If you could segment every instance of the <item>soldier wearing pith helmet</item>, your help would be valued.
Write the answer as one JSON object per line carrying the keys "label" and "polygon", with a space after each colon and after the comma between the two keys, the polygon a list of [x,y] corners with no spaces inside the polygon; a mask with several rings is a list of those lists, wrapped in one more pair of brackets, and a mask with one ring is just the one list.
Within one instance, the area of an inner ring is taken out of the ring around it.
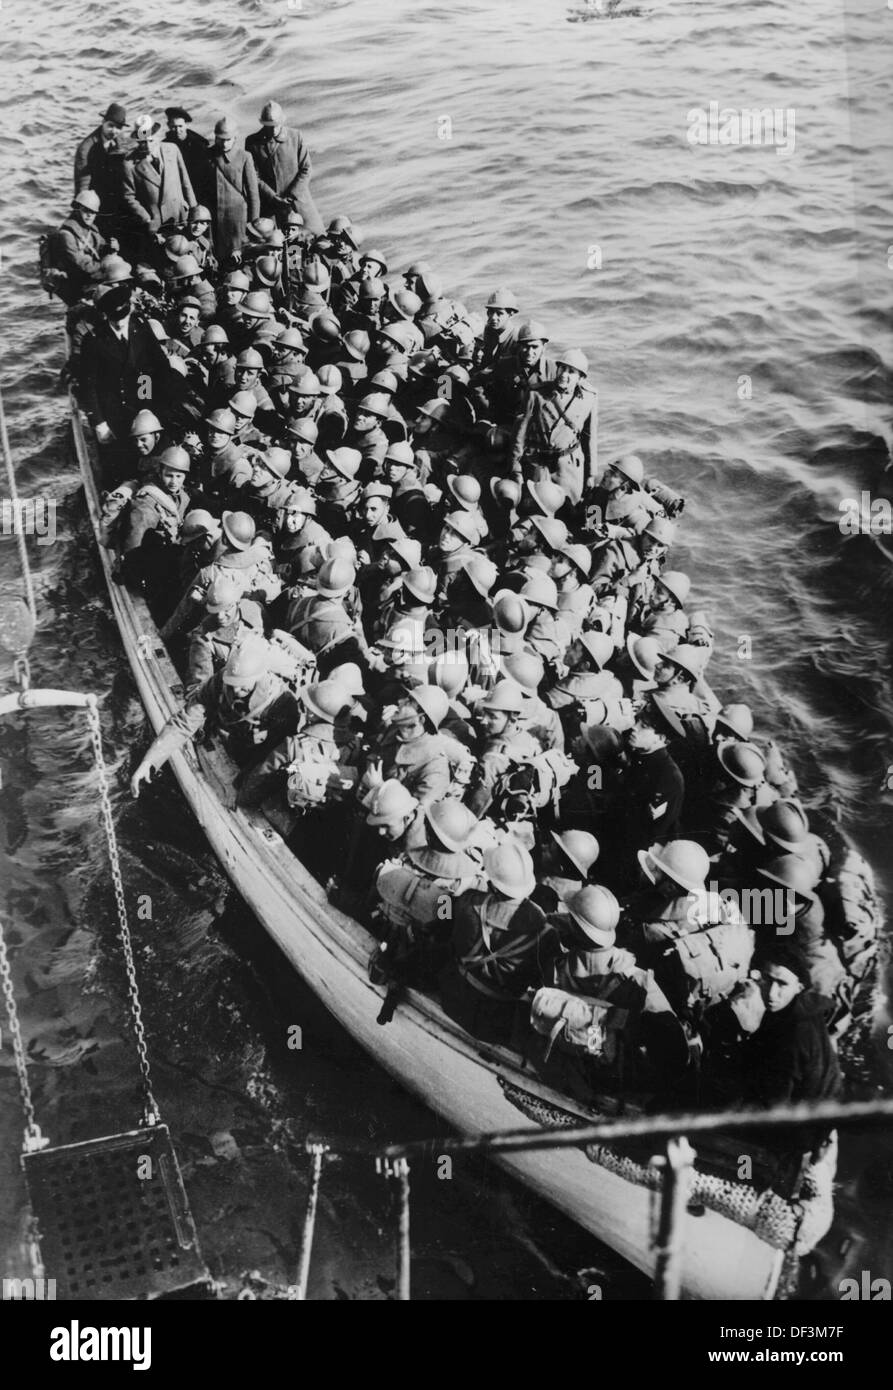
{"label": "soldier wearing pith helmet", "polygon": [[265,103],[260,114],[261,128],[246,138],[245,146],[257,169],[258,183],[263,212],[284,218],[292,207],[302,214],[306,228],[315,235],[323,232],[323,225],[310,190],[312,167],[310,152],[301,131],[287,126],[282,106],[274,99]]}
{"label": "soldier wearing pith helmet", "polygon": [[597,425],[596,394],[588,384],[588,360],[580,350],[572,349],[555,357],[555,381],[531,391],[527,406],[517,425],[511,449],[511,470],[517,478],[547,478],[563,488],[573,506],[580,504],[585,491],[595,486],[597,471]]}

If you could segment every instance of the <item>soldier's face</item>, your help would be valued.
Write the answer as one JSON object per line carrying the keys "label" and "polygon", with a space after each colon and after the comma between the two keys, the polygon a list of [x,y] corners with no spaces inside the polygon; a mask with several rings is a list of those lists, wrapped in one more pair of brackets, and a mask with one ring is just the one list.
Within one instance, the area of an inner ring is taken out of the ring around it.
{"label": "soldier's face", "polygon": [[211,429],[208,433],[208,444],[210,449],[215,452],[224,448],[229,442],[230,437],[226,432],[215,429]]}
{"label": "soldier's face", "polygon": [[177,317],[179,331],[186,333],[190,332],[197,327],[199,319],[199,312],[193,307],[188,307],[180,310]]}
{"label": "soldier's face", "polygon": [[379,835],[389,841],[394,841],[398,840],[408,826],[410,817],[395,817],[376,827]]}
{"label": "soldier's face", "polygon": [[367,526],[374,526],[386,515],[387,507],[385,499],[378,497],[371,497],[364,502],[361,511],[363,519]]}
{"label": "soldier's face", "polygon": [[763,990],[767,1009],[771,1012],[777,1012],[787,1007],[803,989],[803,984],[794,973],[786,967],[779,965],[771,965],[763,970]]}
{"label": "soldier's face", "polygon": [[300,439],[294,441],[292,447],[292,457],[293,461],[298,462],[306,458],[312,450],[311,442]]}
{"label": "soldier's face", "polygon": [[556,384],[559,392],[566,393],[572,390],[576,385],[579,379],[579,374],[571,367],[562,364],[558,367],[556,375]]}
{"label": "soldier's face", "polygon": [[654,678],[657,684],[662,687],[670,685],[676,678],[678,674],[677,668],[671,663],[665,660],[659,660],[656,665],[654,672]]}
{"label": "soldier's face", "polygon": [[235,603],[224,609],[217,611],[216,615],[218,626],[222,628],[229,626],[236,621],[238,614],[238,604]]}
{"label": "soldier's face", "polygon": [[271,476],[266,467],[259,462],[256,462],[253,467],[250,482],[252,486],[257,487],[269,482],[271,480]]}
{"label": "soldier's face", "polygon": [[228,153],[233,147],[236,139],[232,136],[215,136],[215,145],[216,149]]}
{"label": "soldier's face", "polygon": [[306,522],[307,518],[306,514],[299,510],[288,510],[285,514],[285,528],[288,533],[294,535],[299,534]]}
{"label": "soldier's face", "polygon": [[257,382],[259,378],[259,372],[257,368],[243,366],[235,368],[235,380],[239,389],[251,389]]}
{"label": "soldier's face", "polygon": [[136,451],[140,457],[147,457],[152,453],[156,446],[160,437],[158,433],[147,433],[136,437]]}
{"label": "soldier's face", "polygon": [[510,314],[508,310],[504,308],[489,307],[486,309],[487,321],[487,327],[495,333],[499,333],[504,329],[510,318]]}
{"label": "soldier's face", "polygon": [[161,480],[163,485],[168,492],[173,495],[179,494],[183,489],[185,480],[185,476],[181,471],[166,468],[161,470]]}
{"label": "soldier's face", "polygon": [[245,295],[246,291],[235,287],[225,287],[223,293],[225,307],[234,307],[240,304]]}
{"label": "soldier's face", "polygon": [[522,363],[527,370],[532,369],[539,361],[543,352],[543,344],[538,341],[526,341],[520,345],[519,352],[519,357]]}
{"label": "soldier's face", "polygon": [[189,229],[193,236],[199,237],[204,235],[208,231],[210,224],[207,219],[201,218],[190,222]]}
{"label": "soldier's face", "polygon": [[650,560],[659,558],[666,553],[666,548],[663,543],[653,537],[646,534],[642,539],[642,551],[644,560]]}
{"label": "soldier's face", "polygon": [[494,737],[503,733],[508,726],[509,716],[505,711],[484,708],[479,711],[478,719],[484,734],[489,737]]}
{"label": "soldier's face", "polygon": [[181,117],[176,117],[169,124],[169,131],[175,135],[177,139],[181,141],[185,140],[187,132],[187,122]]}
{"label": "soldier's face", "polygon": [[385,473],[387,480],[392,487],[394,487],[401,483],[408,473],[408,465],[393,461],[389,461],[385,467]]}
{"label": "soldier's face", "polygon": [[78,203],[77,212],[79,217],[83,224],[89,228],[95,224],[97,213],[93,210]]}
{"label": "soldier's face", "polygon": [[359,432],[365,433],[370,431],[375,428],[378,422],[376,417],[364,411],[358,411],[355,417],[355,429]]}
{"label": "soldier's face", "polygon": [[450,527],[446,526],[441,531],[438,543],[438,548],[442,554],[450,554],[462,547],[465,543],[463,538]]}
{"label": "soldier's face", "polygon": [[405,744],[420,736],[423,731],[423,723],[421,715],[409,706],[403,706],[400,711],[399,720],[395,722],[395,730],[398,741]]}
{"label": "soldier's face", "polygon": [[553,579],[558,580],[568,578],[573,572],[573,566],[570,560],[562,554],[553,552],[550,561],[549,573]]}
{"label": "soldier's face", "polygon": [[363,280],[374,278],[381,274],[383,269],[377,261],[365,257],[360,260],[360,275]]}

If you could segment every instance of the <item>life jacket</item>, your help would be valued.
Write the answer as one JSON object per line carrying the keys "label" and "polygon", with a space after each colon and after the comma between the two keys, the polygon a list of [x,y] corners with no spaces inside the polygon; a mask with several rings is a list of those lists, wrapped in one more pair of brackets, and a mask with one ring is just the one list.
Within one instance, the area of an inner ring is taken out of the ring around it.
{"label": "life jacket", "polygon": [[359,769],[347,761],[351,751],[339,746],[334,740],[305,733],[294,739],[294,756],[287,769],[286,795],[289,806],[294,810],[303,811],[329,802],[343,800],[355,790]]}

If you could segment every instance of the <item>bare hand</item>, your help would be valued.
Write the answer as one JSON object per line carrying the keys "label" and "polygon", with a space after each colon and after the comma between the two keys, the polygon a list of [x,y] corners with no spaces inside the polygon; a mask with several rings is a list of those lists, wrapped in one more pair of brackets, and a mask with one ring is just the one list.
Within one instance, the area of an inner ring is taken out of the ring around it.
{"label": "bare hand", "polygon": [[139,797],[141,785],[145,782],[150,782],[155,769],[151,763],[144,759],[138,766],[131,778],[130,785],[132,794],[135,799]]}
{"label": "bare hand", "polygon": [[733,1013],[743,1031],[749,1034],[755,1033],[761,1025],[766,1011],[761,989],[756,981],[748,979],[741,987],[736,996],[730,1001]]}

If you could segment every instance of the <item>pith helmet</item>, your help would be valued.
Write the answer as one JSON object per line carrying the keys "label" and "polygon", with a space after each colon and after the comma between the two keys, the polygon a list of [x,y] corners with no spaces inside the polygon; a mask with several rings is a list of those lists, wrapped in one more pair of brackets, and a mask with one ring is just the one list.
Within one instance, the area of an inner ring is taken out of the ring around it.
{"label": "pith helmet", "polygon": [[161,432],[162,426],[156,415],[148,409],[141,409],[135,416],[130,427],[129,437],[138,437]]}
{"label": "pith helmet", "polygon": [[363,362],[368,354],[371,345],[369,335],[363,330],[354,329],[347,332],[342,339],[344,348],[349,357],[359,362]]}
{"label": "pith helmet", "polygon": [[205,597],[205,607],[209,613],[218,613],[223,612],[235,606],[242,597],[243,589],[240,583],[229,575],[219,574],[212,580]]}
{"label": "pith helmet", "polygon": [[383,253],[377,247],[362,251],[361,257],[361,261],[370,261],[378,264],[381,268],[380,275],[387,275],[388,267],[387,262]]}
{"label": "pith helmet", "polygon": [[399,289],[392,294],[391,303],[395,311],[405,320],[413,320],[420,313],[423,306],[421,298],[413,292],[406,289]]}
{"label": "pith helmet", "polygon": [[473,545],[477,542],[479,535],[478,529],[468,512],[462,511],[452,511],[445,516],[443,524],[458,535],[468,544]]}
{"label": "pith helmet", "polygon": [[233,118],[229,116],[223,116],[215,123],[213,135],[226,138],[234,138],[237,132],[237,127]]}
{"label": "pith helmet", "polygon": [[383,369],[372,376],[370,383],[375,389],[374,393],[385,393],[392,397],[399,388],[400,383],[396,375],[391,371],[387,369]]}
{"label": "pith helmet", "polygon": [[545,670],[543,660],[535,653],[526,649],[506,655],[502,660],[503,672],[514,681],[527,695],[535,695],[544,678]]}
{"label": "pith helmet", "polygon": [[99,266],[102,285],[107,286],[124,283],[132,279],[133,272],[131,264],[118,255],[110,255],[102,258]]}
{"label": "pith helmet", "polygon": [[522,597],[510,590],[503,590],[494,597],[493,604],[493,615],[497,628],[506,635],[515,635],[525,631],[530,621],[531,613]]}
{"label": "pith helmet", "polygon": [[355,230],[350,218],[342,215],[331,219],[327,229],[328,235],[346,240],[353,249],[357,249],[358,243]]}
{"label": "pith helmet", "polygon": [[383,299],[387,293],[387,288],[383,280],[377,277],[371,277],[360,282],[358,290],[358,300],[363,301],[375,301]]}
{"label": "pith helmet", "polygon": [[610,660],[614,651],[614,644],[612,639],[608,634],[591,630],[587,630],[580,635],[579,641],[595,665],[600,671]]}
{"label": "pith helmet", "polygon": [[257,455],[258,462],[277,478],[284,479],[287,475],[291,466],[291,456],[288,450],[274,446],[267,448],[263,454]]}
{"label": "pith helmet", "polygon": [[341,341],[341,325],[336,316],[327,309],[313,315],[309,325],[311,336],[324,346],[333,346]]}
{"label": "pith helmet", "polygon": [[370,414],[382,419],[389,418],[391,411],[391,402],[386,394],[380,392],[366,395],[357,403],[356,411]]}
{"label": "pith helmet", "polygon": [[321,394],[319,381],[313,370],[307,369],[302,371],[295,378],[291,389],[293,394],[300,396],[317,397]]}
{"label": "pith helmet", "polygon": [[241,367],[262,370],[264,365],[264,360],[260,353],[251,346],[242,350],[238,355],[236,359],[236,367]]}
{"label": "pith helmet", "polygon": [[285,506],[286,510],[293,512],[301,512],[308,516],[315,516],[317,512],[316,499],[309,489],[300,485],[292,485]]}
{"label": "pith helmet", "polygon": [[466,559],[463,566],[464,571],[473,587],[481,597],[487,598],[495,585],[498,575],[498,570],[496,565],[488,556],[473,554]]}
{"label": "pith helmet", "polygon": [[414,466],[415,457],[412,445],[406,441],[397,441],[388,448],[385,457],[385,463],[392,462],[409,467]]}
{"label": "pith helmet", "polygon": [[419,803],[403,784],[395,779],[389,779],[381,784],[375,792],[367,818],[367,823],[372,826],[379,826],[393,820],[397,820],[413,816],[418,808]]}
{"label": "pith helmet", "polygon": [[815,871],[808,861],[794,854],[785,854],[771,861],[766,867],[757,869],[760,876],[793,892],[802,900],[810,904],[815,901]]}
{"label": "pith helmet", "polygon": [[201,342],[202,346],[217,344],[226,345],[229,341],[228,336],[224,328],[218,324],[210,324],[203,331]]}
{"label": "pith helmet", "polygon": [[683,607],[689,595],[691,584],[689,576],[683,572],[673,571],[667,571],[659,576],[657,581],[671,596],[679,608]]}
{"label": "pith helmet", "polygon": [[425,818],[438,841],[448,850],[459,852],[465,849],[478,824],[476,815],[461,801],[455,798],[448,798],[425,807]]}
{"label": "pith helmet", "polygon": [[318,290],[323,293],[329,289],[331,282],[330,272],[322,261],[312,261],[305,265],[302,274],[303,284]]}
{"label": "pith helmet", "polygon": [[503,309],[513,312],[517,312],[519,308],[518,298],[513,291],[505,287],[501,287],[491,293],[486,302],[486,308]]}
{"label": "pith helmet", "polygon": [[440,654],[429,669],[429,682],[444,690],[450,699],[457,698],[468,681],[469,673],[468,663],[463,653],[456,651],[448,651]]}
{"label": "pith helmet", "polygon": [[360,451],[347,447],[326,451],[325,458],[330,464],[341,476],[349,481],[354,479],[362,463],[362,455]]}
{"label": "pith helmet", "polygon": [[651,518],[643,534],[663,545],[669,547],[675,539],[676,527],[668,518],[659,515]]}
{"label": "pith helmet", "polygon": [[759,824],[767,837],[784,851],[794,854],[800,853],[807,843],[809,832],[808,816],[798,802],[789,799],[781,800],[761,809],[757,813]]}
{"label": "pith helmet", "polygon": [[575,543],[566,545],[562,552],[571,562],[584,579],[588,577],[591,571],[592,563],[592,555],[585,545]]}
{"label": "pith helmet", "polygon": [[230,435],[236,432],[237,425],[236,418],[230,410],[225,408],[219,408],[212,411],[206,418],[205,422],[210,429]]}
{"label": "pith helmet", "polygon": [[303,687],[300,693],[300,698],[309,711],[324,722],[333,722],[349,703],[349,692],[339,680],[328,679]]}
{"label": "pith helmet", "polygon": [[172,278],[176,280],[200,276],[200,268],[194,255],[187,254],[177,258],[173,265]]}
{"label": "pith helmet", "polygon": [[626,647],[628,655],[632,663],[642,676],[649,680],[653,679],[656,667],[663,654],[658,639],[650,636],[640,636],[630,631],[626,640]]}
{"label": "pith helmet", "polygon": [[199,537],[218,539],[221,533],[220,521],[205,509],[197,508],[187,513],[184,519],[181,534],[181,539],[186,542]]}
{"label": "pith helmet", "polygon": [[736,782],[743,786],[752,788],[761,785],[765,776],[765,762],[761,753],[753,744],[731,740],[720,744],[717,750],[717,757],[724,771]]}
{"label": "pith helmet", "polygon": [[446,481],[447,488],[460,507],[469,510],[477,509],[481,495],[480,483],[472,475],[450,475]]}
{"label": "pith helmet", "polygon": [[528,481],[526,485],[529,495],[537,508],[545,515],[554,516],[567,501],[567,494],[561,486],[548,479],[533,481]]}
{"label": "pith helmet", "polygon": [[261,124],[274,126],[283,124],[285,119],[283,108],[277,101],[271,100],[266,103],[262,109],[260,116]]}
{"label": "pith helmet", "polygon": [[754,723],[752,711],[745,703],[733,703],[722,707],[716,716],[715,723],[728,729],[737,737],[743,740],[748,740],[753,733]]}
{"label": "pith helmet", "polygon": [[620,906],[614,894],[608,889],[600,885],[591,885],[583,888],[569,898],[566,903],[567,911],[586,937],[596,945],[605,948],[614,944],[616,937],[616,928],[620,918]]}
{"label": "pith helmet", "polygon": [[330,671],[329,679],[338,682],[346,693],[353,696],[361,696],[364,692],[364,683],[363,676],[360,666],[353,662],[344,662]]}
{"label": "pith helmet", "polygon": [[550,342],[543,325],[537,321],[528,320],[521,326],[516,340],[519,345],[526,342],[539,342],[545,344]]}
{"label": "pith helmet", "polygon": [[601,846],[595,836],[588,832],[577,829],[567,830],[551,830],[550,835],[565,856],[585,879],[598,858]]}
{"label": "pith helmet", "polygon": [[195,205],[188,210],[188,221],[192,223],[203,221],[209,222],[211,218],[210,210],[203,205]]}
{"label": "pith helmet", "polygon": [[247,550],[255,540],[256,528],[254,521],[250,515],[243,511],[224,511],[221,518],[222,528],[225,536],[232,546],[240,550]]}
{"label": "pith helmet", "polygon": [[665,653],[663,658],[676,666],[693,679],[700,679],[710,653],[707,648],[685,643],[675,648],[672,652]]}
{"label": "pith helmet", "polygon": [[[398,559],[403,569],[407,572],[411,572],[417,569],[421,563],[422,546],[418,539],[399,534],[395,534],[387,537],[386,546]],[[382,489],[388,485],[374,483],[367,486],[373,488]],[[379,495],[390,496],[390,489],[386,495],[380,491],[373,495]]]}
{"label": "pith helmet", "polygon": [[568,529],[564,522],[553,516],[541,516],[535,515],[530,518],[531,523],[544,542],[547,548],[560,551],[566,547],[568,539]]}
{"label": "pith helmet", "polygon": [[235,414],[252,420],[257,410],[257,399],[251,390],[239,390],[233,394],[229,401],[229,410]]}
{"label": "pith helmet", "polygon": [[172,470],[185,474],[189,472],[191,467],[191,459],[186,449],[180,446],[170,446],[161,453],[158,462],[160,468]]}
{"label": "pith helmet", "polygon": [[425,566],[410,569],[403,577],[402,584],[404,589],[421,603],[427,605],[433,604],[436,595],[437,581],[437,576],[433,568]]}
{"label": "pith helmet", "polygon": [[580,349],[571,349],[555,357],[555,367],[562,365],[569,367],[584,378],[588,376],[589,368],[589,363],[585,354]]}
{"label": "pith helmet", "polygon": [[227,273],[222,279],[220,283],[222,288],[228,288],[240,290],[246,292],[250,289],[250,279],[244,271],[237,269]]}
{"label": "pith helmet", "polygon": [[609,465],[610,469],[620,474],[635,485],[640,488],[644,480],[644,465],[641,459],[633,453],[619,457]]}
{"label": "pith helmet", "polygon": [[186,236],[175,231],[168,238],[164,249],[167,256],[173,263],[189,254],[191,242]]}
{"label": "pith helmet", "polygon": [[252,291],[246,295],[240,306],[240,310],[243,316],[259,319],[268,318],[272,312],[272,308],[269,296],[266,290],[260,289]]}
{"label": "pith helmet", "polygon": [[681,839],[670,842],[661,848],[639,851],[638,858],[640,865],[648,878],[655,883],[655,870],[660,870],[676,883],[691,892],[698,892],[703,890],[710,867],[709,857],[703,847],[694,841]]}
{"label": "pith helmet", "polygon": [[529,852],[521,845],[511,840],[487,851],[483,857],[484,871],[493,887],[510,899],[517,900],[529,897],[535,889],[536,883],[533,862]]}
{"label": "pith helmet", "polygon": [[318,438],[318,426],[314,421],[306,417],[299,417],[287,422],[286,431],[290,439],[315,444]]}
{"label": "pith helmet", "polygon": [[494,501],[511,509],[517,507],[521,496],[521,486],[515,479],[494,477],[490,481],[490,491]]}
{"label": "pith helmet", "polygon": [[347,593],[354,585],[356,580],[356,572],[349,560],[342,558],[334,558],[325,562],[320,568],[317,578],[317,591],[321,596],[333,598],[340,597]]}
{"label": "pith helmet", "polygon": [[280,329],[274,341],[277,349],[294,349],[298,350],[303,349],[305,345],[303,336],[297,328],[292,326]]}
{"label": "pith helmet", "polygon": [[521,591],[521,596],[530,604],[534,604],[556,612],[558,608],[558,595],[555,583],[548,575],[539,570],[530,574]]}
{"label": "pith helmet", "polygon": [[411,688],[408,693],[409,697],[417,704],[434,732],[438,730],[449,709],[449,698],[445,691],[436,686],[426,685]]}
{"label": "pith helmet", "polygon": [[318,368],[317,377],[321,394],[328,396],[338,394],[342,388],[343,380],[340,370],[333,364],[324,364]]}
{"label": "pith helmet", "polygon": [[261,636],[250,635],[232,649],[223,670],[223,682],[228,686],[254,685],[268,670],[268,644]]}
{"label": "pith helmet", "polygon": [[91,189],[86,189],[76,193],[72,201],[73,205],[82,207],[95,213],[100,211],[101,203],[97,194]]}
{"label": "pith helmet", "polygon": [[520,686],[512,680],[503,679],[498,681],[480,702],[479,708],[512,714],[520,714],[525,710],[526,697]]}

